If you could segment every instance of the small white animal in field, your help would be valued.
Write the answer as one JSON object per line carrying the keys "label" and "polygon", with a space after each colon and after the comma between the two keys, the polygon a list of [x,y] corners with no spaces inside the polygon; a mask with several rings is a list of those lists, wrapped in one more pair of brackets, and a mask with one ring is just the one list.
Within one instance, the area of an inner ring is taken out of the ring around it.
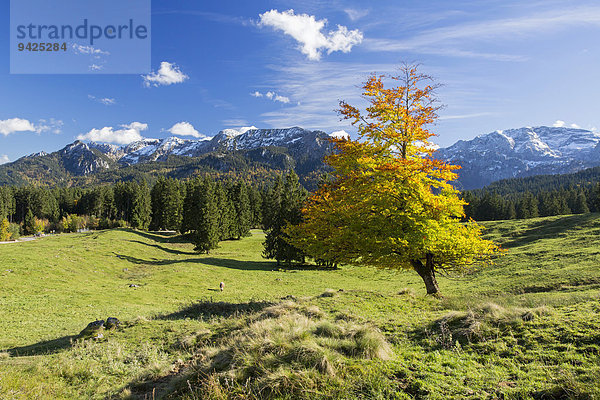
{"label": "small white animal in field", "polygon": [[220,290],[223,291],[225,286],[225,283],[224,282],[220,282]]}

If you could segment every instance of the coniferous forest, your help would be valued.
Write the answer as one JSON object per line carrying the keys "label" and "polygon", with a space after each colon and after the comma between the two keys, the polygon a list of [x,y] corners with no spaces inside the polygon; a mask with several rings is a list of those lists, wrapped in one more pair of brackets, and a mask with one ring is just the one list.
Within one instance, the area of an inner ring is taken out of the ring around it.
{"label": "coniferous forest", "polygon": [[22,235],[127,227],[143,230],[162,231],[175,231],[186,235],[199,252],[208,253],[224,240],[238,240],[249,235],[252,228],[262,228],[266,231],[265,257],[289,263],[293,261],[304,262],[304,254],[286,242],[283,230],[288,223],[297,224],[301,217],[301,207],[307,193],[294,171],[277,176],[273,184],[251,185],[242,181],[220,180],[210,177],[182,180],[160,177],[151,188],[144,180],[139,183],[133,181],[84,189],[80,188],[49,188],[29,186],[20,187],[0,186],[0,240],[15,239]]}

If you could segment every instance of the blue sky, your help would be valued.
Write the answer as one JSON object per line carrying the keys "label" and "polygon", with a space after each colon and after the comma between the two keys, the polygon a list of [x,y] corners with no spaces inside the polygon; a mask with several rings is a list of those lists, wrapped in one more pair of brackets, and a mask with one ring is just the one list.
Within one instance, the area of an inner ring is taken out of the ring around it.
{"label": "blue sky", "polygon": [[[600,91],[600,4],[590,1],[376,1],[230,1],[226,4],[193,0],[163,1],[152,1],[152,73],[147,75],[10,75],[9,30],[5,28],[0,35],[0,160],[4,163],[38,151],[55,151],[78,138],[100,138],[122,144],[140,137],[164,138],[174,134],[187,138],[215,135],[221,129],[248,126],[279,128],[297,126],[329,132],[344,130],[353,133],[352,127],[340,121],[334,110],[341,99],[360,105],[359,84],[371,73],[393,73],[400,61],[421,62],[423,70],[444,85],[439,92],[440,101],[445,105],[436,128],[438,145],[447,146],[459,140],[500,129],[553,124],[558,120],[590,129],[600,127],[596,96]],[[9,0],[1,0],[0,25],[9,26]]]}

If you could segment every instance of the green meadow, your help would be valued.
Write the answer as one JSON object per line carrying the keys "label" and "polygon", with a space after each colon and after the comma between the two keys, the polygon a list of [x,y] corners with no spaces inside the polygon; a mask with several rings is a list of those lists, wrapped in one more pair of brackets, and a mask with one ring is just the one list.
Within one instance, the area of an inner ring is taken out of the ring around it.
{"label": "green meadow", "polygon": [[[249,399],[253,398],[360,399],[600,399],[600,214],[579,215],[487,223],[486,237],[497,241],[506,251],[495,263],[464,276],[439,276],[442,299],[426,296],[423,283],[415,272],[344,266],[333,271],[313,268],[281,269],[261,256],[263,235],[259,230],[243,240],[224,242],[208,255],[194,253],[193,246],[178,236],[121,229],[46,237],[30,242],[0,245],[0,399],[95,399],[118,398],[145,399]],[[99,339],[79,339],[78,335],[90,321],[116,316],[122,324]]]}

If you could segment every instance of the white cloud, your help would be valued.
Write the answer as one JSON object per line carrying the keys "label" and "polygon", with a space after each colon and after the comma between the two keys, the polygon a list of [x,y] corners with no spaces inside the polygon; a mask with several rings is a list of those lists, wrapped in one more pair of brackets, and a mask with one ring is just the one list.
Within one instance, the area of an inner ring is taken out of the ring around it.
{"label": "white cloud", "polygon": [[100,65],[94,64],[92,64],[89,66],[90,70],[94,71],[98,71],[103,69],[104,67]]}
{"label": "white cloud", "polygon": [[27,131],[31,132],[35,132],[36,130],[35,126],[29,121],[25,119],[17,118],[11,118],[13,119],[0,120],[0,134],[6,136],[12,133],[19,132],[25,132]]}
{"label": "white cloud", "polygon": [[274,101],[285,103],[289,103],[290,101],[291,100],[287,97],[279,95],[273,92],[269,91],[270,92],[267,92],[265,96],[270,99]]}
{"label": "white cloud", "polygon": [[227,119],[222,121],[222,123],[226,126],[249,126],[250,124],[247,120],[239,118],[235,119]]}
{"label": "white cloud", "polygon": [[77,44],[73,44],[72,47],[75,53],[76,54],[97,55],[97,56],[102,55],[110,55],[110,53],[93,47],[94,46],[86,46]]}
{"label": "white cloud", "polygon": [[113,98],[99,98],[92,95],[88,95],[88,97],[89,99],[100,103],[108,106],[117,104],[116,103],[116,100]]}
{"label": "white cloud", "polygon": [[147,75],[142,76],[146,87],[150,87],[152,86],[157,87],[163,85],[168,85],[185,82],[184,81],[190,78],[185,74],[184,74],[178,66],[174,64],[167,62],[162,62],[158,72],[153,72]]}
{"label": "white cloud", "polygon": [[488,112],[478,112],[480,113],[461,114],[451,115],[447,115],[439,117],[438,120],[442,121],[443,120],[449,120],[462,119],[475,118],[492,115],[494,113]]}
{"label": "white cloud", "polygon": [[320,60],[323,49],[329,54],[335,51],[350,52],[353,46],[361,43],[363,39],[363,33],[357,29],[353,31],[344,26],[338,25],[336,30],[325,33],[321,32],[327,23],[327,19],[317,20],[314,16],[306,14],[295,14],[293,9],[281,12],[273,9],[260,15],[259,26],[269,26],[281,31],[295,39],[300,45],[300,50],[304,54],[311,60]]}
{"label": "white cloud", "polygon": [[0,165],[3,164],[9,163],[10,161],[9,157],[6,155],[0,155]]}
{"label": "white cloud", "polygon": [[105,127],[101,129],[93,129],[87,133],[78,136],[77,140],[87,140],[104,143],[127,144],[137,141],[142,140],[141,132],[148,129],[148,124],[137,122],[132,122],[131,124],[119,126],[122,129],[115,129],[112,127]]}
{"label": "white cloud", "polygon": [[240,135],[245,133],[250,130],[254,130],[258,129],[257,127],[253,126],[245,126],[247,127],[233,128],[225,129],[224,132],[226,131],[231,133],[232,131],[234,134],[234,136]]}
{"label": "white cloud", "polygon": [[289,97],[283,96],[280,95],[272,91],[269,91],[264,94],[257,91],[253,92],[255,93],[251,93],[251,96],[259,98],[264,97],[265,97],[273,101],[280,102],[285,104],[290,103],[290,101]]}
{"label": "white cloud", "polygon": [[52,118],[48,120],[44,119],[40,119],[36,125],[28,120],[19,118],[11,118],[13,119],[0,120],[0,134],[6,136],[12,133],[21,132],[31,132],[42,133],[50,131],[56,134],[60,134],[62,126],[64,125],[63,121]]}
{"label": "white cloud", "polygon": [[328,132],[351,128],[351,124],[347,120],[341,121],[336,111],[339,107],[339,101],[344,100],[353,105],[358,106],[366,105],[357,84],[361,82],[374,71],[383,74],[397,71],[397,64],[367,64],[324,61],[319,63],[290,63],[286,65],[269,66],[273,71],[268,81],[263,84],[276,88],[278,92],[287,93],[291,99],[302,99],[297,103],[291,103],[285,107],[263,113],[259,122],[267,126],[277,128],[288,126],[299,126],[309,129],[320,129]]}
{"label": "white cloud", "polygon": [[[560,120],[556,120],[553,125],[553,127],[567,127],[567,126],[574,129],[582,129],[581,126],[575,123],[568,124],[564,121]],[[595,130],[593,129],[589,129],[593,131]]]}
{"label": "white cloud", "polygon": [[200,133],[195,129],[193,125],[188,122],[179,122],[174,125],[168,130],[172,135],[181,136],[191,136],[197,138],[207,138],[207,136]]}
{"label": "white cloud", "polygon": [[369,10],[363,10],[349,9],[345,9],[344,11],[352,21],[355,21],[360,19],[364,17],[369,14]]}
{"label": "white cloud", "polygon": [[349,139],[350,137],[350,135],[344,130],[338,130],[340,131],[335,131],[329,134],[329,136],[330,136],[337,139]]}
{"label": "white cloud", "polygon": [[38,133],[48,132],[49,131],[55,134],[59,134],[62,132],[62,128],[64,124],[62,120],[57,120],[53,118],[48,119],[50,120],[41,119],[35,127],[35,131]]}
{"label": "white cloud", "polygon": [[553,125],[553,127],[565,127],[566,125],[566,123],[565,122],[561,120],[557,120]]}
{"label": "white cloud", "polygon": [[521,55],[501,54],[464,50],[463,47],[471,42],[494,42],[522,39],[528,36],[538,36],[547,32],[553,32],[572,27],[593,26],[600,26],[600,7],[574,7],[569,9],[559,9],[511,18],[498,19],[472,23],[466,23],[427,30],[412,37],[394,40],[373,38],[365,40],[364,49],[371,51],[380,51],[395,52],[410,51],[416,53],[458,57],[490,59],[500,61],[525,61],[528,57]]}

